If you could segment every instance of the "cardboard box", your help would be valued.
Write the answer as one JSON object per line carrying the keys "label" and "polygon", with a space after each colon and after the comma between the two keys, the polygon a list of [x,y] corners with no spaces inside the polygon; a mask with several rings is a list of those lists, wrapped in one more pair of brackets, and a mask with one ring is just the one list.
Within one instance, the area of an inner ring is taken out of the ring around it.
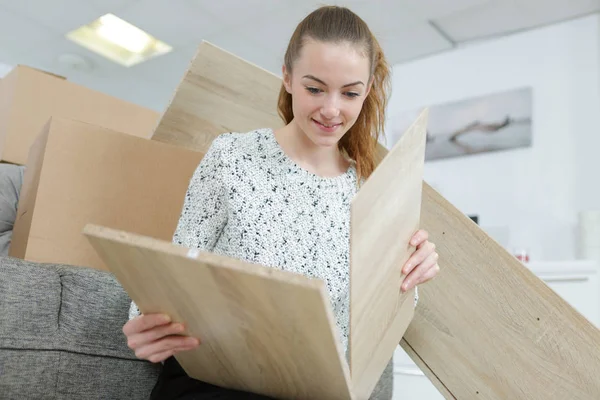
{"label": "cardboard box", "polygon": [[136,136],[147,138],[151,136],[160,117],[160,113],[78,85],[59,76],[25,66],[17,66],[0,81],[0,161],[22,165],[26,164],[29,148],[49,118],[55,116],[86,122]]}
{"label": "cardboard box", "polygon": [[195,151],[114,131],[82,122],[61,118],[51,118],[43,128],[31,148],[20,197],[9,255],[30,261],[58,263],[106,269],[103,263],[82,234],[85,224],[93,223],[146,235],[165,240],[171,240],[178,221],[189,182],[204,154]]}

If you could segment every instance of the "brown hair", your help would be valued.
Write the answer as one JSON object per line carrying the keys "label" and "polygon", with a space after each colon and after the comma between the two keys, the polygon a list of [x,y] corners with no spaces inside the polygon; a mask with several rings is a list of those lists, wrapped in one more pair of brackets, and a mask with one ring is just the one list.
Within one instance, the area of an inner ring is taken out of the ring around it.
{"label": "brown hair", "polygon": [[[284,63],[288,72],[292,72],[292,67],[307,39],[311,39],[328,43],[339,43],[348,42],[362,47],[364,54],[370,59],[370,81],[372,78],[372,86],[356,122],[338,143],[339,149],[347,154],[351,159],[355,160],[359,179],[368,177],[375,168],[376,148],[379,137],[383,134],[385,122],[385,109],[387,104],[390,85],[390,69],[378,42],[365,22],[348,8],[335,6],[323,6],[312,12],[300,22],[292,36],[285,54]],[[278,101],[278,113],[287,125],[293,118],[292,103],[292,98],[282,84]]]}

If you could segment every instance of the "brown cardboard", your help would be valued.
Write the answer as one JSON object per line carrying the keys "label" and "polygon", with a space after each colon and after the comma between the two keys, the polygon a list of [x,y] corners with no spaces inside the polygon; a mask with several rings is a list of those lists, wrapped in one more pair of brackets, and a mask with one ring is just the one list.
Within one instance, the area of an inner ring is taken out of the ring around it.
{"label": "brown cardboard", "polygon": [[57,263],[106,269],[103,263],[82,234],[85,224],[93,223],[170,241],[178,221],[189,181],[203,154],[195,151],[130,135],[93,125],[63,118],[52,118],[44,127],[32,146],[22,187],[9,255],[31,261]]}
{"label": "brown cardboard", "polygon": [[62,77],[32,68],[20,65],[15,68],[0,81],[0,161],[23,165],[26,163],[30,146],[50,117],[62,117],[85,122],[148,139],[155,129],[160,113],[87,88],[69,81]]}

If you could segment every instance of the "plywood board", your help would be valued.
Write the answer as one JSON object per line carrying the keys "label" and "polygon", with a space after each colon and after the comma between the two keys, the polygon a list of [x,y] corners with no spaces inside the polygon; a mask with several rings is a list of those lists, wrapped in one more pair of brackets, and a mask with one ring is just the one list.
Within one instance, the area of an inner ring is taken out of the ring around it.
{"label": "plywood board", "polygon": [[492,239],[467,217],[425,183],[423,187],[422,227],[430,233],[430,240],[436,243],[442,269],[438,278],[420,288],[420,299],[414,318],[405,335],[402,346],[448,399],[521,399],[525,400],[572,399],[600,399],[600,331],[513,256]]}
{"label": "plywood board", "polygon": [[414,309],[414,289],[406,293],[401,292],[400,287],[404,276],[400,270],[415,249],[408,243],[419,227],[426,129],[428,112],[424,110],[369,178],[352,201],[351,211],[350,324],[350,367],[354,394],[359,398],[368,398],[393,354],[413,315]]}
{"label": "plywood board", "polygon": [[[351,317],[350,346],[353,362],[352,385],[344,350],[339,343],[338,330],[330,309],[330,300],[322,281],[208,253],[185,249],[145,237],[96,226],[87,227],[86,233],[97,252],[144,313],[163,312],[189,324],[192,330],[187,333],[215,343],[204,350],[178,356],[185,370],[190,376],[218,385],[283,398],[345,398],[368,399],[413,316],[414,291],[402,294],[400,288],[402,277],[400,269],[412,252],[406,244],[418,227],[427,115],[424,111],[353,201],[351,214],[352,240],[350,313]],[[214,368],[214,359],[227,368]],[[183,254],[192,255],[192,261]]]}
{"label": "plywood board", "polygon": [[282,122],[277,113],[277,102],[281,81],[279,77],[207,42],[202,42],[195,57],[191,62],[162,117],[151,139],[167,143],[182,145],[194,150],[205,153],[215,136],[227,132],[245,132],[259,128],[282,126]]}
{"label": "plywood board", "polygon": [[[424,183],[421,214],[421,227],[427,229],[438,248],[442,271],[434,281],[420,287],[420,300],[413,319],[401,345],[447,398],[468,399],[600,399],[599,332],[593,326],[510,255],[440,195]],[[214,135],[197,127],[196,118],[180,117],[172,142],[184,146],[206,150]],[[257,126],[278,128],[282,122],[264,115],[276,116],[276,108],[269,101],[252,105],[255,113],[264,117],[228,130],[247,131]],[[221,102],[213,96],[211,101],[220,102],[219,111],[225,117],[235,116],[235,106],[230,102]],[[220,122],[197,107],[188,111],[204,118],[203,124],[218,126]],[[178,89],[206,94],[205,88],[182,83]],[[281,80],[276,80],[271,93],[262,93],[265,99],[277,98]],[[246,75],[262,74],[257,67],[245,62]],[[231,99],[228,84],[218,89],[222,96]],[[246,104],[251,92],[237,92],[240,100]],[[378,153],[381,159],[388,152],[380,145]],[[226,72],[233,69],[225,63],[219,66]],[[204,136],[197,139],[193,135]]]}
{"label": "plywood board", "polygon": [[183,334],[201,338],[202,344],[195,350],[178,354],[176,358],[190,376],[216,385],[248,391],[284,399],[351,399],[348,369],[338,335],[325,284],[320,280],[227,257],[177,246],[168,242],[88,224],[84,232],[90,242],[143,313],[167,313],[175,322],[186,322],[187,330]]}

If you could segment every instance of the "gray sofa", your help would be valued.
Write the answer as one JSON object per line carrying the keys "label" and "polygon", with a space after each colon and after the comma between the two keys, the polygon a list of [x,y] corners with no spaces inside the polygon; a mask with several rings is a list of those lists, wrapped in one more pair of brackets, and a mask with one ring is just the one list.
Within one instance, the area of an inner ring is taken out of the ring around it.
{"label": "gray sofa", "polygon": [[161,365],[138,360],[128,347],[121,329],[126,320],[130,299],[113,277],[105,272],[62,265],[34,263],[8,257],[0,257],[0,266],[0,399],[147,399],[157,379]]}
{"label": "gray sofa", "polygon": [[162,365],[138,360],[128,346],[121,327],[127,321],[130,299],[111,273],[90,269],[63,265],[29,262],[7,256],[10,243],[24,168],[8,164],[0,164],[0,399],[147,399],[156,381]]}

